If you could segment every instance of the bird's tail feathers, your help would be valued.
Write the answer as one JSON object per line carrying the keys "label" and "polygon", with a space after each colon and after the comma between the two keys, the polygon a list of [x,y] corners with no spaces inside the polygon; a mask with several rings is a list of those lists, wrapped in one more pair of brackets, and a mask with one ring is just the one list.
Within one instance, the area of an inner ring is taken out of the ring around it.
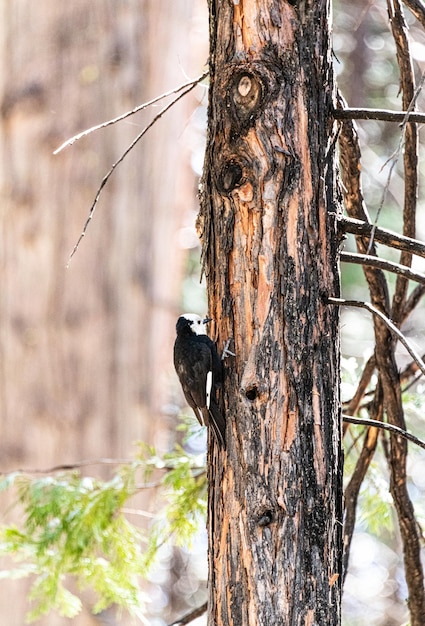
{"label": "bird's tail feathers", "polygon": [[204,409],[206,416],[204,413],[204,420],[211,425],[215,436],[218,443],[222,448],[226,448],[225,435],[226,427],[226,423],[224,418],[217,404],[213,398],[210,398],[210,404],[209,409]]}

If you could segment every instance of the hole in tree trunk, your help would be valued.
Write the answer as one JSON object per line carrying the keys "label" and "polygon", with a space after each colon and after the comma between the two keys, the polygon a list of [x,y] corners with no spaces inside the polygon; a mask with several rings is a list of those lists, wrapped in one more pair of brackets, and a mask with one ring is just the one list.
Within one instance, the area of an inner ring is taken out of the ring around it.
{"label": "hole in tree trunk", "polygon": [[257,386],[253,385],[255,386],[250,387],[245,390],[245,394],[248,399],[248,400],[253,401],[257,398],[258,394],[258,390]]}
{"label": "hole in tree trunk", "polygon": [[260,527],[265,527],[270,525],[273,521],[273,511],[269,510],[267,510],[259,517],[257,522]]}
{"label": "hole in tree trunk", "polygon": [[220,173],[218,184],[219,189],[223,192],[229,193],[236,187],[240,185],[243,175],[242,166],[237,162],[233,160],[229,160],[223,167]]}

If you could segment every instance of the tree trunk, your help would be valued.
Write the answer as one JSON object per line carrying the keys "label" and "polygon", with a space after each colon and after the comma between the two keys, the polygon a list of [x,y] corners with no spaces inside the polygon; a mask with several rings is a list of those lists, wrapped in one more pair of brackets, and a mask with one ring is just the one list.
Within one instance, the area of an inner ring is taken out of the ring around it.
{"label": "tree trunk", "polygon": [[342,467],[339,408],[339,349],[337,309],[327,304],[327,296],[338,294],[335,182],[332,112],[333,83],[329,38],[329,2],[279,2],[275,1],[227,2],[210,1],[210,89],[208,145],[202,187],[202,206],[199,220],[208,285],[209,311],[217,322],[216,335],[219,348],[232,337],[234,357],[226,357],[222,404],[227,418],[227,450],[221,453],[211,439],[209,453],[209,586],[210,592],[209,625],[336,625],[340,622],[342,495]]}

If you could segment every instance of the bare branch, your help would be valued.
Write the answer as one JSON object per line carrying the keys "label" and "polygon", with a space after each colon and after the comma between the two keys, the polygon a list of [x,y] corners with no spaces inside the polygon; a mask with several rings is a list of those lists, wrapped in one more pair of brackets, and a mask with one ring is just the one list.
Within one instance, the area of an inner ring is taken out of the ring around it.
{"label": "bare branch", "polygon": [[104,187],[107,183],[116,168],[125,158],[129,153],[148,131],[172,106],[191,91],[196,86],[197,82],[191,82],[187,88],[178,95],[158,113],[142,131],[131,143],[116,162],[111,167],[102,180],[90,209],[89,214],[82,231],[68,259],[67,267],[69,267],[70,261],[77,251],[81,242],[85,235],[90,222],[93,217],[99,198]]}
{"label": "bare branch", "polygon": [[356,253],[340,252],[340,258],[342,262],[346,262],[363,265],[379,268],[383,270],[387,270],[391,272],[405,277],[421,284],[425,284],[425,275],[412,271],[409,267],[374,256]]}
{"label": "bare branch", "polygon": [[407,431],[397,426],[376,420],[359,418],[354,417],[343,414],[342,417],[343,421],[348,423],[370,427],[374,427],[380,429],[385,430],[400,436],[424,449],[425,449],[425,442],[413,435]]}
{"label": "bare branch", "polygon": [[[361,108],[355,108],[346,107],[342,108],[334,109],[333,113],[334,119],[349,120],[370,120],[396,122],[401,124],[406,120],[407,111],[396,111],[383,109]],[[425,113],[414,112],[409,114],[408,121],[416,123],[425,123]]]}
{"label": "bare branch", "polygon": [[[410,50],[407,26],[399,0],[387,0],[387,5],[391,28],[396,47],[398,64],[400,72],[400,87],[402,94],[402,107],[413,113],[417,98],[422,88],[424,75],[416,91],[413,65]],[[404,148],[403,152],[404,184],[403,229],[403,235],[409,237],[415,237],[416,231],[416,214],[418,179],[418,132],[416,123],[410,123],[410,112],[404,124]],[[391,316],[395,323],[398,324],[403,314],[404,305],[407,297],[408,279],[405,275],[398,275],[392,303]],[[412,260],[411,252],[402,251],[399,264],[410,267]]]}
{"label": "bare branch", "polygon": [[393,335],[395,335],[404,346],[418,366],[418,367],[425,376],[425,364],[419,355],[409,343],[401,331],[394,325],[390,319],[379,310],[371,304],[366,302],[350,300],[346,300],[339,298],[328,297],[327,300],[330,304],[334,304],[342,306],[350,306],[365,309],[381,319]]}
{"label": "bare branch", "polygon": [[153,513],[149,512],[145,510],[129,508],[130,507],[123,507],[119,510],[124,514],[147,518],[150,519],[155,519],[156,515]]}
{"label": "bare branch", "polygon": [[[425,243],[413,238],[403,236],[388,229],[377,227],[375,230],[375,240],[378,242],[393,248],[407,251],[418,256],[425,258]],[[344,232],[364,237],[370,237],[373,228],[372,224],[356,219],[344,216],[338,216],[338,221],[341,225]]]}
{"label": "bare branch", "polygon": [[115,118],[94,126],[79,133],[67,140],[58,148],[53,153],[55,156],[65,148],[73,144],[77,141],[93,132],[107,127],[125,119],[139,112],[168,97],[185,89],[190,86],[194,86],[203,80],[208,76],[209,72],[205,71],[202,75],[191,81],[185,83],[169,91],[162,94],[143,104],[139,105],[133,109]]}
{"label": "bare branch", "polygon": [[[357,502],[361,486],[374,455],[376,449],[378,438],[378,430],[369,428],[366,433],[363,439],[363,446],[348,484],[344,493],[345,508],[344,517],[343,542],[343,579],[345,579],[347,573],[352,539],[356,522],[357,512]],[[378,382],[370,409],[372,415],[375,421],[380,422],[383,414],[383,400],[382,385]]]}
{"label": "bare branch", "polygon": [[[422,377],[422,372],[416,370],[416,374],[411,377],[409,381],[402,390],[402,393],[405,393],[417,383]],[[403,381],[407,376],[410,370],[406,368],[407,369],[400,373],[400,382],[402,383]]]}
{"label": "bare branch", "polygon": [[[84,467],[99,465],[130,465],[134,463],[136,459],[126,458],[100,458],[96,459],[90,459],[78,461],[68,464],[64,464],[53,466],[49,468],[23,468],[4,471],[0,470],[0,476],[4,476],[14,474],[52,474],[58,472],[72,471]],[[163,483],[159,481],[137,485],[135,490],[140,490],[156,488]],[[198,478],[206,472],[205,467],[199,466],[194,466],[191,468],[194,478]],[[159,467],[152,466],[155,470],[163,472],[170,472],[176,468],[171,465],[162,465]]]}
{"label": "bare branch", "polygon": [[404,3],[410,10],[423,27],[425,30],[425,6],[422,0],[403,0]]}
{"label": "bare branch", "polygon": [[87,459],[68,464],[62,464],[42,469],[38,468],[34,469],[28,468],[3,471],[0,470],[0,476],[14,473],[21,474],[49,474],[64,471],[71,471],[79,468],[96,465],[123,465],[132,463],[133,459],[123,458],[99,458],[95,459]]}
{"label": "bare branch", "polygon": [[[361,179],[361,153],[357,131],[352,120],[342,120],[339,138],[341,171],[342,189],[346,209],[349,216],[367,223],[371,223],[362,192]],[[379,269],[366,266],[362,266],[371,294],[372,304],[384,311],[389,311],[389,298],[387,281],[384,272]],[[365,254],[368,249],[376,255],[376,248],[371,237],[360,236],[355,238],[358,252]],[[338,107],[343,108],[345,103],[340,93],[338,93]]]}
{"label": "bare branch", "polygon": [[193,621],[202,615],[207,611],[208,605],[206,601],[205,603],[197,607],[186,614],[181,618],[168,625],[171,626],[186,625]]}

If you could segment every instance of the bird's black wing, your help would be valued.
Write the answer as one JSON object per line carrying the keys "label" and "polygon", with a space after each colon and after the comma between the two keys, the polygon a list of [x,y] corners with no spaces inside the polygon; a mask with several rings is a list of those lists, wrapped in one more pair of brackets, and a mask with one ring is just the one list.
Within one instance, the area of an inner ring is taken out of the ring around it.
{"label": "bird's black wing", "polygon": [[[201,425],[211,425],[214,434],[219,445],[225,448],[225,420],[216,402],[215,393],[217,386],[222,383],[221,362],[215,344],[210,338],[205,335],[190,336],[186,335],[182,336],[177,335],[174,347],[174,363],[186,400],[193,410],[198,420]],[[209,405],[207,407],[207,384],[208,374],[212,374],[212,384],[210,392]]]}
{"label": "bird's black wing", "polygon": [[199,416],[195,408],[196,406],[200,409],[207,406],[207,396],[206,389],[208,373],[212,371],[212,357],[210,349],[204,342],[194,339],[185,337],[181,338],[177,337],[174,348],[174,363],[185,397],[189,404],[195,412],[199,421]]}
{"label": "bird's black wing", "polygon": [[210,349],[212,361],[213,383],[215,388],[219,387],[222,383],[223,376],[222,375],[222,362],[218,354],[217,348],[215,343],[206,335],[202,335],[197,337]]}

